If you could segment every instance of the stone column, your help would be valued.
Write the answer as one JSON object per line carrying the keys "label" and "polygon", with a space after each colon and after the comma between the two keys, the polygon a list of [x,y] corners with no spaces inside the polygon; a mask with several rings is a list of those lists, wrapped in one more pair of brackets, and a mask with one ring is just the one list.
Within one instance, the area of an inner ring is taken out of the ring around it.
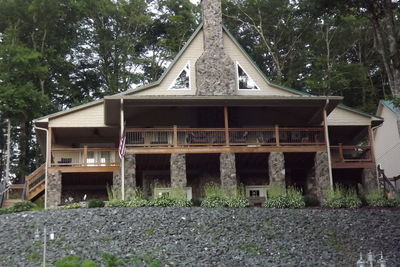
{"label": "stone column", "polygon": [[115,190],[119,190],[119,191],[121,190],[122,182],[121,178],[120,171],[114,171],[113,174],[113,189]]}
{"label": "stone column", "polygon": [[331,188],[330,181],[329,167],[328,152],[316,152],[315,156],[314,165],[313,169],[308,173],[306,184],[307,194],[316,198],[322,206],[326,200],[327,194]]}
{"label": "stone column", "polygon": [[375,168],[366,168],[362,170],[362,184],[366,193],[370,193],[378,189],[377,177],[377,173]]}
{"label": "stone column", "polygon": [[46,207],[49,208],[56,208],[61,202],[62,179],[62,175],[61,171],[48,170],[47,185],[46,191],[47,195]]}
{"label": "stone column", "polygon": [[285,182],[285,161],[283,152],[271,152],[269,155],[268,161],[269,169],[269,185],[272,186],[278,186],[285,187],[286,183]]}
{"label": "stone column", "polygon": [[134,154],[127,154],[125,157],[124,164],[125,164],[124,168],[125,176],[125,191],[129,190],[130,189],[136,189],[136,158]]}
{"label": "stone column", "polygon": [[187,186],[186,165],[186,155],[184,154],[171,154],[170,163],[171,188],[183,188]]}
{"label": "stone column", "polygon": [[229,192],[236,189],[237,187],[236,165],[235,162],[235,154],[233,153],[221,153],[220,156],[220,169],[221,187],[224,191]]}

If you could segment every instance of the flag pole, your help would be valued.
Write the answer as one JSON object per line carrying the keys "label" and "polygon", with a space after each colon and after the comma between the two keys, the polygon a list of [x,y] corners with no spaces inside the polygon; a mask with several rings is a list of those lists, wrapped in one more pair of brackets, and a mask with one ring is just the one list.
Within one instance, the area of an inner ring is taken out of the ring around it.
{"label": "flag pole", "polygon": [[[125,157],[124,154],[121,158],[121,191],[122,200],[125,200],[125,166],[124,161],[125,163]],[[121,140],[123,140],[121,139],[126,137],[122,136],[125,134],[124,112],[124,103],[123,98],[121,98],[120,109],[120,120]],[[125,146],[125,144],[122,145]],[[121,148],[124,149],[126,148]]]}

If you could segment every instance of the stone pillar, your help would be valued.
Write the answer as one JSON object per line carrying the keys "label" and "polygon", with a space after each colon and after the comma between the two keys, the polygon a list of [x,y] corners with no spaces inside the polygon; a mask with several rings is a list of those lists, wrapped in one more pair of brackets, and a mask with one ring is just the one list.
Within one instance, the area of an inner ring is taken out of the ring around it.
{"label": "stone pillar", "polygon": [[129,190],[130,189],[136,189],[136,158],[134,154],[127,154],[125,157],[124,164],[125,164],[124,168],[125,176],[125,191]]}
{"label": "stone pillar", "polygon": [[173,188],[183,188],[187,186],[186,165],[186,155],[184,154],[171,154],[170,163],[171,186]]}
{"label": "stone pillar", "polygon": [[224,191],[229,192],[236,189],[237,187],[236,165],[235,162],[235,154],[233,153],[221,153],[220,156],[220,171],[221,183],[221,187]]}
{"label": "stone pillar", "polygon": [[329,167],[328,152],[316,152],[314,163],[314,167],[312,169],[308,174],[306,184],[307,194],[316,198],[322,206],[326,200],[327,194],[331,188],[330,181]]}
{"label": "stone pillar", "polygon": [[269,155],[268,161],[269,169],[269,185],[272,186],[278,186],[285,187],[286,183],[285,182],[285,161],[283,152],[271,152]]}
{"label": "stone pillar", "polygon": [[224,52],[224,46],[222,24],[222,17],[221,0],[202,0],[204,43],[204,52],[195,63],[196,71],[196,75],[197,95],[236,95],[236,74],[235,65],[231,58]]}
{"label": "stone pillar", "polygon": [[122,182],[121,178],[120,171],[114,171],[113,174],[113,189],[116,190],[121,190]]}
{"label": "stone pillar", "polygon": [[377,173],[375,168],[366,168],[362,170],[362,183],[363,187],[366,192],[366,193],[370,193],[378,189],[377,177]]}
{"label": "stone pillar", "polygon": [[61,204],[61,200],[62,180],[62,175],[61,171],[48,170],[47,184],[46,191],[47,195],[46,206],[48,208],[55,208],[59,205]]}

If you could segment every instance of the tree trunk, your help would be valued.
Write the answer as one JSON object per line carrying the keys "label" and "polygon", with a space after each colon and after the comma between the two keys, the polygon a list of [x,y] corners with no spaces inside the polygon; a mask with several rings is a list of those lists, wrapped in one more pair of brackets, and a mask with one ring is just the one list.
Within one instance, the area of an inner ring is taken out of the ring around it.
{"label": "tree trunk", "polygon": [[10,180],[10,171],[11,153],[11,123],[9,119],[7,121],[7,141],[6,158],[5,175],[5,179],[4,179],[6,184],[9,184]]}

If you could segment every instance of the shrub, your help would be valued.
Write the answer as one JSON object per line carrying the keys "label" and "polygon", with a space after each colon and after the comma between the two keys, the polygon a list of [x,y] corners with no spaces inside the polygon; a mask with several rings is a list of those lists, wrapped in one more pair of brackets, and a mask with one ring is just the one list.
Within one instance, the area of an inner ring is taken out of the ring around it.
{"label": "shrub", "polygon": [[0,208],[0,215],[5,214],[7,214],[11,212],[8,208]]}
{"label": "shrub", "polygon": [[105,205],[104,201],[103,201],[99,199],[91,199],[93,200],[89,200],[88,204],[88,208],[93,208],[104,207]]}
{"label": "shrub", "polygon": [[238,188],[229,194],[226,200],[226,204],[228,207],[235,208],[244,208],[250,206],[250,202],[249,201],[246,197],[245,195],[245,191],[243,186],[239,186]]}
{"label": "shrub", "polygon": [[290,208],[294,209],[299,208],[305,208],[305,202],[304,198],[299,190],[295,188],[290,187],[286,190],[282,187],[275,186],[268,189],[268,198],[264,204],[264,207],[271,208],[281,209],[286,208]]}
{"label": "shrub", "polygon": [[304,195],[304,199],[306,207],[315,207],[320,205],[319,201],[315,197],[310,195],[306,195],[305,197]]}
{"label": "shrub", "polygon": [[376,190],[366,195],[366,201],[369,206],[376,207],[391,207],[400,206],[400,200],[399,198],[394,196],[390,197],[386,197],[384,193],[382,191]]}
{"label": "shrub", "polygon": [[328,208],[357,208],[361,207],[362,203],[360,199],[354,190],[347,190],[337,185],[334,189],[329,191],[328,194],[327,200],[324,206]]}
{"label": "shrub", "polygon": [[159,207],[169,207],[173,206],[178,207],[188,207],[192,205],[191,201],[184,199],[175,198],[171,196],[164,195],[162,196],[148,201],[148,206]]}
{"label": "shrub", "polygon": [[107,201],[105,204],[106,207],[128,207],[128,201],[124,200],[121,200],[114,199]]}
{"label": "shrub", "polygon": [[65,206],[60,206],[59,209],[77,209],[82,208],[82,205],[79,203],[71,203],[73,204],[63,205]]}
{"label": "shrub", "polygon": [[98,264],[91,260],[84,260],[82,261],[78,256],[74,255],[69,255],[71,256],[67,256],[55,262],[55,266],[58,267],[98,267]]}
{"label": "shrub", "polygon": [[15,204],[10,208],[9,207],[10,212],[17,212],[30,211],[37,208],[37,205],[29,201],[23,201]]}
{"label": "shrub", "polygon": [[204,188],[205,197],[202,202],[201,205],[202,207],[215,208],[222,207],[226,207],[227,205],[227,198],[226,194],[223,191],[218,184],[214,183],[210,183],[206,184]]}

